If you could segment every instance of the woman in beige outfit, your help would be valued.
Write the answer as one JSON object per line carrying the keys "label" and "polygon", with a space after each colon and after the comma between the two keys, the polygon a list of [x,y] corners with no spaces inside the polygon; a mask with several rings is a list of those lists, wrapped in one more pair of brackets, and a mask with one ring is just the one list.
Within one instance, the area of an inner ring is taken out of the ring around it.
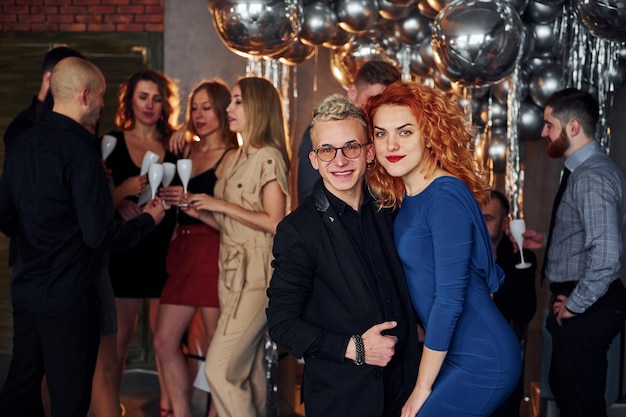
{"label": "woman in beige outfit", "polygon": [[246,77],[240,79],[232,89],[231,102],[227,110],[230,130],[241,134],[242,144],[235,157],[229,160],[215,186],[215,198],[202,194],[187,197],[191,207],[186,209],[187,213],[221,230],[218,290],[221,310],[217,329],[207,355],[205,369],[212,395],[220,417],[263,416],[266,398],[266,381],[263,359],[263,337],[266,325],[265,309],[267,305],[266,289],[271,277],[272,243],[277,224],[285,216],[289,206],[288,179],[288,157],[285,140],[286,136],[285,121],[280,96],[272,84],[264,78]]}

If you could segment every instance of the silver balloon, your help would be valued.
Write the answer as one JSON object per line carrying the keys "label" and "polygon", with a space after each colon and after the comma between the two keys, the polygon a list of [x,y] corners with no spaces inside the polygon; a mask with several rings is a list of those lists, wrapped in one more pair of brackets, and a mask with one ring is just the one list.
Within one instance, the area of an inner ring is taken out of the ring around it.
{"label": "silver balloon", "polygon": [[507,122],[507,106],[506,101],[504,102],[500,101],[496,99],[492,99],[490,104],[488,99],[483,102],[484,106],[481,111],[480,115],[480,119],[485,123],[491,122],[493,126],[506,126]]}
{"label": "silver balloon", "polygon": [[435,70],[433,73],[432,78],[436,87],[443,91],[447,93],[452,93],[452,81],[444,74],[440,70]]}
{"label": "silver balloon", "polygon": [[541,139],[541,132],[543,128],[544,120],[544,113],[542,107],[537,106],[532,100],[528,99],[521,102],[518,117],[518,131],[519,139],[523,141],[531,141]]}
{"label": "silver balloon", "polygon": [[309,59],[314,55],[315,51],[315,47],[305,44],[298,39],[296,39],[288,48],[275,55],[271,56],[273,58],[278,58],[280,62],[289,65],[296,65],[305,61]]}
{"label": "silver balloon", "polygon": [[549,23],[532,23],[530,26],[534,35],[534,47],[535,45],[534,55],[538,57],[554,57],[559,51],[559,31],[555,22]]}
{"label": "silver balloon", "polygon": [[558,5],[562,4],[567,0],[538,0],[542,3],[550,5]]}
{"label": "silver balloon", "polygon": [[312,45],[320,45],[333,39],[336,35],[338,30],[337,23],[338,23],[335,11],[328,4],[321,2],[315,2],[303,7],[303,16],[302,27],[298,38],[304,43]]}
{"label": "silver balloon", "polygon": [[430,38],[425,38],[419,45],[419,52],[421,57],[424,64],[432,68],[433,71],[437,69],[435,63],[433,54],[432,43]]}
{"label": "silver balloon", "polygon": [[523,71],[528,73],[529,75],[538,69],[546,65],[551,64],[555,64],[556,60],[552,58],[532,57],[532,58],[524,62]]}
{"label": "silver balloon", "polygon": [[337,0],[335,7],[340,27],[349,32],[354,33],[359,33],[372,28],[378,16],[378,5],[377,0]]}
{"label": "silver balloon", "polygon": [[517,12],[509,5],[496,0],[456,0],[443,9],[434,20],[432,32],[433,55],[436,57],[435,62],[439,69],[449,78],[466,86],[481,86],[497,83],[509,76],[515,68],[519,51],[522,45],[523,25]]}
{"label": "silver balloon", "polygon": [[430,37],[431,32],[432,20],[423,15],[416,7],[405,17],[399,20],[394,23],[395,30],[403,43],[410,45],[415,45]]}
{"label": "silver balloon", "polygon": [[549,64],[541,67],[534,71],[529,82],[530,95],[534,103],[539,106],[543,107],[546,100],[550,95],[566,87],[566,82],[564,78],[563,69],[560,65],[553,64]]}
{"label": "silver balloon", "polygon": [[415,0],[386,0],[389,1],[391,3],[403,6],[409,6],[415,3],[417,1]]}
{"label": "silver balloon", "polygon": [[275,54],[289,47],[301,30],[301,9],[296,0],[241,0],[233,1],[223,0],[216,3],[213,9],[214,24],[224,44],[235,53],[245,56],[259,56]]}
{"label": "silver balloon", "polygon": [[425,16],[431,19],[434,19],[438,13],[438,11],[432,8],[428,2],[428,0],[419,0],[417,4],[417,7],[420,12]]}
{"label": "silver balloon", "polygon": [[502,0],[512,6],[518,13],[521,16],[525,11],[529,3],[529,0]]}
{"label": "silver balloon", "polygon": [[553,22],[558,16],[562,14],[563,7],[559,4],[553,5],[547,4],[541,1],[534,0],[529,3],[525,13],[525,17],[529,19],[530,21],[538,23],[546,23]]}
{"label": "silver balloon", "polygon": [[453,2],[453,0],[427,0],[427,2],[430,6],[430,7],[438,12],[439,12],[445,8],[445,7]]}
{"label": "silver balloon", "polygon": [[[516,87],[516,92],[520,100],[524,100],[529,94],[528,81],[529,76],[525,75],[521,70],[518,76],[518,84]],[[492,87],[493,94],[495,98],[502,102],[506,103],[507,101],[510,88],[510,83],[506,82],[501,82]]]}
{"label": "silver balloon", "polygon": [[535,50],[535,37],[534,32],[531,26],[527,24],[524,24],[523,40],[522,51],[519,64],[523,64],[534,56]]}
{"label": "silver balloon", "polygon": [[412,46],[410,56],[410,64],[411,72],[420,77],[424,77],[428,78],[431,77],[435,69],[434,65],[428,65],[424,63],[420,50],[420,46]]}
{"label": "silver balloon", "polygon": [[626,0],[572,0],[577,12],[579,18],[582,23],[590,32],[599,37],[617,41],[626,41]]}
{"label": "silver balloon", "polygon": [[490,143],[488,151],[488,154],[493,163],[493,171],[497,173],[505,172],[506,166],[507,131],[506,125],[504,126],[493,126],[488,133],[490,139]]}
{"label": "silver balloon", "polygon": [[412,9],[410,3],[405,5],[392,2],[388,0],[378,0],[379,15],[384,19],[393,20],[397,20],[406,17]]}
{"label": "silver balloon", "polygon": [[323,43],[323,46],[327,48],[334,49],[340,47],[342,47],[347,44],[352,40],[354,35],[344,30],[337,24],[336,30],[337,29],[335,36],[331,39]]}
{"label": "silver balloon", "polygon": [[341,47],[333,49],[331,55],[331,71],[336,80],[345,87],[346,87],[354,81],[354,77],[360,68],[365,62],[377,60],[385,61],[397,66],[396,53],[399,45],[393,37],[375,28],[362,35],[358,35],[349,43]]}

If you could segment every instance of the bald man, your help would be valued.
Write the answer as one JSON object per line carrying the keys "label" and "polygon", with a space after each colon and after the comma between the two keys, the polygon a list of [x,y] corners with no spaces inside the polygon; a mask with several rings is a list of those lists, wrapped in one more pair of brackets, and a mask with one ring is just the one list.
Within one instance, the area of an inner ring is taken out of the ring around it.
{"label": "bald man", "polygon": [[156,200],[147,204],[143,214],[126,223],[114,222],[112,198],[102,166],[94,132],[102,107],[106,83],[101,71],[93,64],[81,58],[66,58],[56,65],[50,78],[50,87],[54,100],[53,110],[44,120],[23,134],[7,152],[3,175],[0,179],[0,232],[17,239],[17,259],[12,272],[11,285],[14,324],[13,353],[6,381],[0,395],[0,414],[29,417],[43,416],[40,388],[43,375],[47,377],[53,417],[85,417],[89,407],[91,387],[99,340],[98,275],[102,253],[108,249],[128,249],[153,230],[164,214],[161,202]]}

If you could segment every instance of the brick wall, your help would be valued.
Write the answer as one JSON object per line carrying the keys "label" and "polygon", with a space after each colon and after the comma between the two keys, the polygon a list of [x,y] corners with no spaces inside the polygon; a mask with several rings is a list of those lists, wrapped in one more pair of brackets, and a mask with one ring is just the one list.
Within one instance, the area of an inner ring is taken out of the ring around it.
{"label": "brick wall", "polygon": [[163,32],[164,14],[164,6],[165,0],[0,0],[0,31],[25,31],[29,32],[50,31],[73,32]]}

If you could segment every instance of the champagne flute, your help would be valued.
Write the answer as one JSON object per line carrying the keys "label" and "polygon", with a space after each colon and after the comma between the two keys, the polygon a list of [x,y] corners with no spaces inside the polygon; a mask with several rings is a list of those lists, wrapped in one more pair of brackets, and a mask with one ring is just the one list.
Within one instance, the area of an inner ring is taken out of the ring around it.
{"label": "champagne flute", "polygon": [[162,180],[164,171],[162,164],[154,163],[149,166],[148,174],[148,178],[151,191],[151,198],[154,199],[156,194],[158,187]]}
{"label": "champagne flute", "polygon": [[[183,184],[184,194],[187,194],[187,188],[190,177],[191,176],[192,162],[190,159],[178,159],[176,165],[178,174]],[[189,204],[179,204],[180,207],[187,207]]]}
{"label": "champagne flute", "polygon": [[103,136],[101,143],[101,147],[102,159],[105,160],[110,156],[115,147],[117,142],[117,138],[115,136],[107,134]]}
{"label": "champagne flute", "polygon": [[[159,158],[158,154],[148,150],[144,155],[141,166],[140,175],[147,175],[150,165],[158,162]],[[147,186],[142,193],[138,196],[138,200],[137,204],[140,206],[144,205],[150,198],[151,192],[151,187]]]}
{"label": "champagne flute", "polygon": [[[162,184],[166,187],[170,185],[175,175],[176,171],[176,164],[169,162],[164,162],[161,164],[163,168],[163,173]],[[170,208],[171,206],[167,204],[163,200],[163,205],[166,210]]]}
{"label": "champagne flute", "polygon": [[525,219],[516,219],[509,222],[509,229],[513,237],[519,248],[521,258],[521,262],[514,266],[518,269],[525,269],[531,267],[531,263],[525,261],[523,251],[523,234],[526,230]]}
{"label": "champagne flute", "polygon": [[140,173],[140,175],[144,175],[148,173],[148,170],[150,165],[158,162],[159,158],[158,154],[148,150],[144,155],[142,162]]}

